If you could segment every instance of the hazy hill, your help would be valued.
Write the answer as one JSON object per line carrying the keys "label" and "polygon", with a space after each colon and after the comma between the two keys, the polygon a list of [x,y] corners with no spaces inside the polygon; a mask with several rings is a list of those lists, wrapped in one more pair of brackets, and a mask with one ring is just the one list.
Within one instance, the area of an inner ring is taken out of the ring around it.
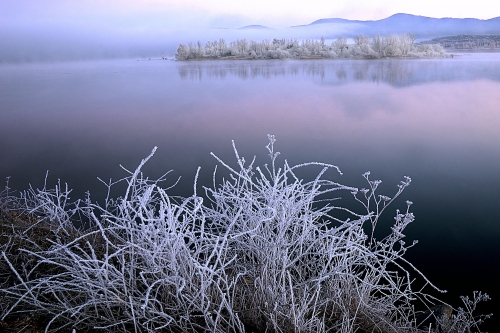
{"label": "hazy hill", "polygon": [[377,34],[386,35],[386,34],[412,32],[419,38],[466,34],[474,34],[478,35],[487,34],[500,34],[500,17],[484,20],[469,18],[462,19],[456,18],[435,18],[406,14],[396,14],[384,19],[371,21],[350,20],[338,18],[327,18],[318,20],[306,25],[290,27],[291,29],[298,30],[322,31],[329,34],[324,36],[326,38],[333,38],[338,37],[336,31],[340,30],[343,37],[351,37],[361,34],[372,36]]}
{"label": "hazy hill", "polygon": [[266,26],[260,25],[249,25],[247,26],[246,26],[238,28],[238,30],[272,30],[276,30],[274,29]]}

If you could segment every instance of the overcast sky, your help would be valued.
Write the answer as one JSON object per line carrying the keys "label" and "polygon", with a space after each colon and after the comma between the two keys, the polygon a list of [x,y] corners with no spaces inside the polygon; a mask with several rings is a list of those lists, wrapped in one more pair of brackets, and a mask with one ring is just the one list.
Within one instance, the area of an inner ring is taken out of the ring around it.
{"label": "overcast sky", "polygon": [[93,0],[75,1],[59,0],[14,0],[16,1],[0,1],[0,17],[3,22],[32,25],[39,24],[59,24],[94,27],[107,26],[119,28],[141,29],[152,28],[160,29],[224,27],[233,28],[253,24],[262,24],[277,28],[310,23],[316,19],[335,17],[363,20],[373,20],[382,19],[396,13],[404,13],[434,17],[453,17],[460,18],[471,17],[485,19],[500,16],[500,1],[484,0],[454,2],[430,0],[337,0],[333,1],[317,0],[286,0],[159,0]]}
{"label": "overcast sky", "polygon": [[109,53],[120,48],[124,53],[126,45],[142,48],[146,56],[150,46],[162,40],[169,40],[173,42],[165,52],[170,52],[176,38],[182,35],[188,41],[200,35],[200,29],[219,28],[235,28],[255,24],[265,25],[277,29],[291,26],[308,24],[318,19],[335,17],[362,20],[376,20],[385,18],[396,13],[405,13],[439,18],[446,17],[487,19],[500,16],[500,1],[487,0],[463,1],[409,0],[304,0],[300,1],[292,0],[152,0],[85,0],[81,1],[59,0],[0,0],[0,60],[26,57],[29,46],[39,54],[53,54],[57,52],[71,57],[70,52],[80,55],[90,50]]}

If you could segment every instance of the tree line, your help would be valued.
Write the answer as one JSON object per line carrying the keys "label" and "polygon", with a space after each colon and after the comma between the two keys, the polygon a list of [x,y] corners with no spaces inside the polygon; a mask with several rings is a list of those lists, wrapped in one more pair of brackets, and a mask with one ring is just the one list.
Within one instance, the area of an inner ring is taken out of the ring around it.
{"label": "tree line", "polygon": [[304,59],[327,58],[350,58],[373,59],[395,57],[421,58],[426,57],[441,57],[446,56],[443,47],[438,44],[415,44],[415,35],[410,33],[384,36],[377,35],[371,38],[364,35],[354,37],[354,44],[348,44],[347,38],[339,37],[328,45],[323,37],[319,40],[308,39],[304,40],[292,39],[278,39],[257,41],[242,39],[227,43],[223,38],[213,41],[208,41],[203,48],[201,42],[184,44],[180,43],[175,56],[175,60],[208,59]]}
{"label": "tree line", "polygon": [[470,49],[468,50],[477,49],[485,49],[494,50],[500,48],[500,35],[456,35],[454,36],[448,36],[435,38],[429,41],[429,43],[438,43],[445,48],[454,49]]}

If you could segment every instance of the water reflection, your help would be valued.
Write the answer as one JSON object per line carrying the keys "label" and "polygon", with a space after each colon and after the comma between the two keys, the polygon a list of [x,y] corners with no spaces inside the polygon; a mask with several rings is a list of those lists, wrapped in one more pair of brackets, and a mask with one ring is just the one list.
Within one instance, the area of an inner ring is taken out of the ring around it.
{"label": "water reflection", "polygon": [[32,65],[0,66],[0,177],[11,176],[11,187],[42,186],[46,170],[50,170],[49,183],[59,178],[74,188],[73,199],[79,198],[89,189],[95,199],[105,188],[95,177],[119,179],[125,175],[117,165],[133,168],[156,146],[160,146],[155,156],[145,167],[146,176],[156,177],[173,168],[172,183],[183,176],[173,194],[190,195],[197,167],[201,165],[199,184],[211,185],[215,160],[209,155],[212,151],[228,163],[234,160],[230,142],[234,139],[242,156],[250,159],[257,153],[256,166],[268,162],[265,148],[267,133],[276,134],[278,149],[291,164],[313,161],[337,164],[344,173],[339,182],[364,187],[360,174],[368,170],[377,178],[384,180],[382,194],[391,195],[403,175],[411,176],[414,182],[401,198],[412,200],[417,222],[409,227],[409,239],[418,238],[421,242],[413,254],[415,260],[438,286],[464,294],[474,287],[491,293],[500,278],[498,265],[487,265],[486,260],[499,257],[500,217],[500,147],[500,93],[500,54],[457,57],[453,59],[353,61],[207,61],[183,63],[168,61],[117,61]]}
{"label": "water reflection", "polygon": [[352,82],[362,82],[385,83],[397,87],[401,87],[438,81],[457,81],[462,80],[485,79],[500,81],[500,57],[496,54],[489,54],[473,55],[464,54],[444,59],[392,59],[370,60],[306,60],[274,61],[270,60],[262,61],[198,61],[177,63],[177,68],[180,78],[187,80],[222,79],[229,77],[236,77],[242,80],[255,79],[269,79],[279,77],[291,77],[299,75],[310,77],[319,80],[321,84],[340,85]]}

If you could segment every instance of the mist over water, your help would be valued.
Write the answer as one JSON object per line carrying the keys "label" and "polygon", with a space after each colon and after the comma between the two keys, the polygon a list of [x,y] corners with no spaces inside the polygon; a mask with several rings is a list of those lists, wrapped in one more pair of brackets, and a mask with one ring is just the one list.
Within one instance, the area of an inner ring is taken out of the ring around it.
{"label": "mist over water", "polygon": [[196,168],[201,165],[200,184],[210,187],[215,161],[210,155],[210,151],[235,166],[231,143],[234,138],[241,155],[250,160],[256,154],[256,165],[268,163],[265,147],[268,133],[277,135],[276,147],[291,164],[313,161],[331,163],[340,167],[344,175],[327,175],[347,185],[365,187],[361,173],[370,170],[374,179],[383,180],[380,194],[393,195],[398,182],[406,175],[412,178],[412,184],[385,217],[390,224],[396,208],[404,209],[404,200],[412,200],[416,222],[408,228],[408,241],[419,238],[420,242],[407,256],[439,287],[450,290],[450,298],[444,298],[457,306],[457,296],[481,289],[494,298],[485,308],[498,314],[499,295],[495,288],[499,279],[500,201],[500,130],[500,54],[464,54],[451,59],[418,60],[210,61],[192,62],[117,60],[39,64],[0,65],[0,177],[11,176],[10,186],[17,189],[42,186],[47,169],[49,186],[60,179],[74,189],[73,199],[81,198],[88,189],[95,200],[101,200],[106,190],[96,177],[118,179],[127,175],[118,165],[133,170],[155,145],[160,148],[143,170],[154,179],[172,168],[168,186],[182,176],[180,184],[169,193],[190,196]]}
{"label": "mist over water", "polygon": [[470,54],[470,53],[453,53],[453,59],[402,59],[383,59],[375,61],[346,60],[334,61],[326,59],[322,61],[269,61],[265,62],[253,61],[200,61],[184,62],[177,66],[181,79],[199,80],[213,78],[224,78],[228,76],[235,76],[244,80],[248,79],[281,77],[301,75],[321,79],[321,84],[334,85],[341,85],[356,82],[368,82],[383,83],[398,87],[409,86],[417,84],[424,84],[436,81],[453,81],[483,79],[500,81],[500,69],[494,64],[498,64],[498,55],[491,53]]}
{"label": "mist over water", "polygon": [[[82,26],[75,24],[68,25],[59,23],[33,24],[5,23],[0,21],[0,63],[21,63],[116,59],[159,59],[163,57],[173,59],[179,45],[199,42],[204,46],[209,41],[217,41],[222,38],[229,42],[243,39],[261,41],[267,39],[271,40],[275,38],[300,39],[318,39],[333,28],[318,31],[316,27],[301,28],[269,29],[250,28],[241,29],[237,26],[232,29],[228,29],[215,25],[211,25],[206,28],[190,28],[170,27],[164,24],[154,24],[150,22],[147,26],[136,26],[132,23],[123,22],[119,25],[106,25],[102,23]],[[336,25],[335,30],[339,33],[349,33],[348,29]],[[334,39],[327,39],[328,44]]]}

